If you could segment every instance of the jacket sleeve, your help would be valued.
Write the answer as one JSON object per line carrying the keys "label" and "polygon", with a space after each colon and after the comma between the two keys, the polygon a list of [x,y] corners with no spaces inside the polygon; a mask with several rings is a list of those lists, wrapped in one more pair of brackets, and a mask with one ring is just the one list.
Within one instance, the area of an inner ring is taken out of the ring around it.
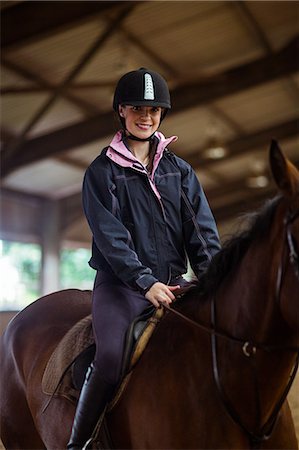
{"label": "jacket sleeve", "polygon": [[82,195],[84,211],[92,233],[95,244],[115,274],[121,281],[135,289],[145,292],[158,280],[152,275],[151,269],[143,265],[138,258],[134,248],[130,233],[121,221],[118,200],[114,193],[115,186],[107,169],[95,165],[88,168],[84,178]]}
{"label": "jacket sleeve", "polygon": [[195,275],[199,278],[206,269],[210,262],[214,254],[218,252],[221,248],[216,224],[204,192],[202,187],[198,180],[196,175],[191,166],[186,165],[182,173],[181,193],[182,209],[182,216],[184,236],[185,246],[190,263]]}

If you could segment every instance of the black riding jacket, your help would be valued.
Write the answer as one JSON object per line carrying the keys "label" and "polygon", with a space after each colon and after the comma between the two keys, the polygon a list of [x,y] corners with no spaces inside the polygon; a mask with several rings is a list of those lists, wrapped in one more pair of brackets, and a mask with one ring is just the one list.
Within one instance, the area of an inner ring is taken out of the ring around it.
{"label": "black riding jacket", "polygon": [[83,184],[83,206],[93,237],[92,254],[90,265],[95,269],[113,273],[126,284],[141,291],[147,291],[157,280],[167,284],[176,277],[187,272],[187,255],[193,270],[198,277],[206,268],[212,257],[220,248],[218,233],[214,219],[202,188],[191,166],[183,160],[167,150],[167,145],[177,137],[167,139],[159,132],[155,132],[156,149],[151,173],[136,159],[123,142],[122,133],[118,132],[114,137],[110,145],[91,163],[86,172]]}

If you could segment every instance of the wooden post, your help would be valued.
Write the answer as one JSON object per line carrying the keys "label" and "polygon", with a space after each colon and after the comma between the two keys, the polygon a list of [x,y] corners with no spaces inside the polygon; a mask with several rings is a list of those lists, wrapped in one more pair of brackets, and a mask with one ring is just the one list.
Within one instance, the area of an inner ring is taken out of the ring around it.
{"label": "wooden post", "polygon": [[61,242],[60,223],[60,209],[58,201],[46,200],[42,208],[43,216],[41,222],[41,234],[42,238],[41,242],[42,248],[42,259],[41,282],[41,291],[42,295],[45,295],[60,289],[60,246]]}

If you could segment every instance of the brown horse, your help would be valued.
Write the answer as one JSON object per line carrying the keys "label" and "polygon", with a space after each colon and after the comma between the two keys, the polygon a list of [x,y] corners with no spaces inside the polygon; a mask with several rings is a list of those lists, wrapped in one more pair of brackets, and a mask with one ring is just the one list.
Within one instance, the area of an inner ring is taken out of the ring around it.
{"label": "brown horse", "polygon": [[[138,363],[122,396],[114,408],[108,413],[107,422],[114,448],[121,449],[246,449],[254,448],[283,449],[298,448],[291,415],[286,398],[297,367],[299,343],[299,264],[298,257],[299,235],[299,172],[283,155],[274,141],[270,153],[272,172],[282,194],[266,204],[260,212],[256,213],[247,230],[227,243],[214,259],[198,287],[176,303],[171,310],[167,310]],[[66,290],[41,298],[18,314],[9,325],[2,340],[1,389],[2,439],[7,449],[64,449],[68,440],[75,409],[72,403],[61,397],[53,398],[47,409],[43,410],[49,399],[41,390],[41,379],[48,359],[60,340],[73,324],[90,313],[90,293],[76,290]]]}

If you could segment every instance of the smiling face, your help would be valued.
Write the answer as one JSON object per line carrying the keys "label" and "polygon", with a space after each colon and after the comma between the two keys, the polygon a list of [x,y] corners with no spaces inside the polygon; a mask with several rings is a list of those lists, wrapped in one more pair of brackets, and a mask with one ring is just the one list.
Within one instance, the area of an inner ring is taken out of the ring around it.
{"label": "smiling face", "polygon": [[120,105],[119,108],[119,114],[125,121],[127,131],[134,136],[143,139],[150,137],[158,128],[160,124],[162,111],[162,107],[148,106],[140,106]]}

